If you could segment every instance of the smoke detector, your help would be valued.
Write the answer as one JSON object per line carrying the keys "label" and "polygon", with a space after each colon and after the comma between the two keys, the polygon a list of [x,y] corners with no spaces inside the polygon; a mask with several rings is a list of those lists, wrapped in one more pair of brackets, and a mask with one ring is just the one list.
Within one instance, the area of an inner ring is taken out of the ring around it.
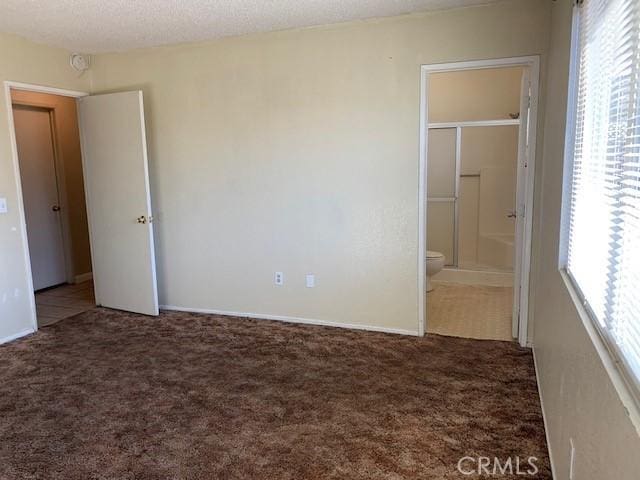
{"label": "smoke detector", "polygon": [[78,53],[74,53],[70,55],[70,64],[72,68],[81,73],[89,69],[90,65],[90,56],[88,55]]}

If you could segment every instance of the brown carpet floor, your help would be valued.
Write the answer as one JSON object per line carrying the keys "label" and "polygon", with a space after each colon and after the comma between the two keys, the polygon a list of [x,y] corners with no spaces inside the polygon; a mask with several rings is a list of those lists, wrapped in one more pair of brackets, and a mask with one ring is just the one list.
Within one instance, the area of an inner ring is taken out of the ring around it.
{"label": "brown carpet floor", "polygon": [[[531,353],[512,343],[441,337],[417,338],[274,322],[182,313],[162,313],[158,319],[99,308],[49,326],[30,337],[0,347],[0,478],[57,480],[122,479],[186,480],[194,479],[425,479],[482,478],[460,474],[455,467],[461,456],[538,458],[539,474],[525,478],[551,479]],[[485,478],[520,478],[524,476],[499,475]]]}

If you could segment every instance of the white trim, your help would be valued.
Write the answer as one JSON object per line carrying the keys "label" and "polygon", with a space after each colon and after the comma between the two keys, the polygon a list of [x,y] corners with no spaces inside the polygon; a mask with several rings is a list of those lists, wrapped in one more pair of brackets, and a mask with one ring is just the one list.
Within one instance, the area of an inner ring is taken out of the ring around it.
{"label": "white trim", "polygon": [[518,134],[515,201],[515,236],[514,251],[515,255],[513,269],[515,278],[519,279],[518,285],[512,284],[515,290],[512,305],[512,336],[518,339],[519,331],[520,305],[522,298],[522,273],[524,246],[523,237],[525,229],[526,201],[526,178],[528,159],[528,139],[531,101],[530,95],[531,89],[530,69],[526,69],[523,73],[521,80],[521,87],[519,107],[522,122],[518,129]]}
{"label": "white trim", "polygon": [[520,319],[518,333],[518,339],[521,346],[532,346],[528,331],[531,259],[532,253],[533,217],[535,194],[535,178],[536,156],[538,113],[540,65],[539,59],[536,55],[528,65],[530,69],[530,82],[531,100],[528,125],[529,131],[529,151],[527,157],[527,164],[525,188],[525,217],[522,259],[520,285]]}
{"label": "white trim", "polygon": [[419,331],[415,331],[359,324],[352,324],[322,320],[299,317],[265,314],[229,311],[212,309],[184,307],[180,306],[164,305],[160,305],[161,310],[177,311],[193,313],[211,314],[234,317],[249,318],[263,320],[272,320],[293,323],[351,329],[412,336],[421,336]]}
{"label": "white trim", "polygon": [[488,69],[499,67],[511,67],[527,65],[531,64],[535,62],[539,62],[539,55],[534,55],[530,56],[511,57],[466,61],[424,65],[420,66],[425,70],[434,72],[471,70]]}
{"label": "white trim", "polygon": [[27,329],[0,339],[0,344],[4,344],[18,339],[25,336],[35,333],[36,329]]}
{"label": "white trim", "polygon": [[21,336],[31,333],[36,332],[38,328],[35,298],[27,233],[19,163],[11,96],[11,89],[22,90],[73,97],[78,97],[87,96],[89,93],[60,89],[46,86],[42,86],[10,81],[4,81],[5,99],[5,104],[7,112],[9,134],[16,192],[19,224],[27,283],[28,292],[27,293],[30,297],[30,319],[32,326],[32,330],[19,332],[15,335]]}
{"label": "white trim", "polygon": [[472,121],[450,122],[428,123],[428,129],[442,129],[451,128],[474,127],[503,126],[515,126],[520,125],[520,119],[500,119],[496,120],[486,120]]}
{"label": "white trim", "polygon": [[92,280],[93,276],[92,277],[92,272],[89,272],[78,275],[76,275],[74,279],[74,283],[77,284],[85,282]]}
{"label": "white trim", "polygon": [[[518,338],[520,345],[525,346],[529,345],[528,326],[528,305],[532,226],[533,222],[533,207],[534,193],[536,132],[537,134],[540,60],[538,56],[517,57],[448,63],[421,65],[420,102],[419,166],[418,231],[418,311],[419,331],[422,335],[426,329],[426,319],[425,262],[427,230],[426,217],[426,168],[428,144],[427,140],[428,122],[428,86],[430,73],[482,69],[513,66],[521,66],[530,68],[531,76],[530,138],[527,176],[525,184],[525,226],[521,277],[519,281],[521,294],[520,301],[521,305]],[[519,290],[514,288],[514,293]]]}
{"label": "white trim", "polygon": [[454,228],[453,263],[456,267],[459,266],[459,237],[460,229],[459,225],[460,209],[460,191],[461,159],[462,137],[462,127],[457,125],[456,129],[455,152],[455,174],[454,197],[455,198],[453,206],[454,210]]}
{"label": "white trim", "polygon": [[[16,191],[19,227],[22,243],[23,257],[27,282],[27,293],[30,297],[30,321],[34,332],[38,329],[36,308],[32,274],[30,256],[26,226],[26,221],[22,190],[20,169],[19,164],[12,105],[11,96],[11,89],[10,82],[4,81],[5,97],[5,102],[8,118],[8,125],[11,148],[11,153],[14,172],[14,178]],[[16,334],[22,336],[24,331]]]}
{"label": "white trim", "polygon": [[70,97],[77,98],[87,96],[89,95],[89,93],[58,88],[54,87],[24,83],[20,82],[7,81],[3,82],[10,87],[9,88],[17,90],[37,92]]}
{"label": "white trim", "polygon": [[417,267],[418,275],[417,281],[418,313],[418,331],[420,336],[425,336],[426,320],[426,237],[427,233],[426,216],[426,191],[427,173],[426,166],[428,110],[428,84],[429,80],[423,65],[421,67],[420,92],[419,149],[419,160],[418,183],[419,194],[418,203],[418,263]]}
{"label": "white trim", "polygon": [[534,365],[536,380],[537,388],[539,396],[539,400],[542,414],[543,418],[543,423],[545,431],[546,442],[547,446],[547,451],[549,458],[550,468],[551,466],[552,479],[556,479],[559,478],[556,473],[555,464],[553,460],[553,457],[550,440],[550,430],[544,405],[543,396],[541,387],[539,371],[538,364],[535,347],[532,344],[532,350]]}

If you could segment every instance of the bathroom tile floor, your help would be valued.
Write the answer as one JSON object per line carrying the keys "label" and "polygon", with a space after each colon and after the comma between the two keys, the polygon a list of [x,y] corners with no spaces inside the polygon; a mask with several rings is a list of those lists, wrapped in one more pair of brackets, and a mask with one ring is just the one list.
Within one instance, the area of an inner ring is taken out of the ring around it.
{"label": "bathroom tile floor", "polygon": [[513,341],[512,334],[512,305],[513,289],[509,287],[496,287],[480,285],[470,285],[454,283],[434,282],[434,291],[427,293],[427,332],[449,336],[469,338]]}
{"label": "bathroom tile floor", "polygon": [[38,325],[40,327],[51,325],[63,319],[68,318],[92,309],[96,306],[94,295],[93,282],[89,281],[83,283],[73,284],[67,284],[37,292],[35,296]]}

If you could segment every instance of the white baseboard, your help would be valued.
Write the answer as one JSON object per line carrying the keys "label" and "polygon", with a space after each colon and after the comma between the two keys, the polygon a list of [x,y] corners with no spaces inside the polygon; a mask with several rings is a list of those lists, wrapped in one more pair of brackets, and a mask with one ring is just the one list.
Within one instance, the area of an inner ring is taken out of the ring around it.
{"label": "white baseboard", "polygon": [[86,273],[78,275],[77,276],[76,274],[74,283],[77,284],[92,280],[92,272],[88,272]]}
{"label": "white baseboard", "polygon": [[538,390],[541,409],[543,417],[543,422],[545,430],[545,434],[552,476],[555,479],[559,478],[556,474],[551,447],[549,433],[548,423],[544,405],[541,386],[537,360],[535,350],[532,346],[532,353],[534,362],[534,366],[536,378],[536,382]]}
{"label": "white baseboard", "polygon": [[27,329],[8,336],[0,339],[0,344],[2,344],[7,343],[25,336],[35,333],[35,329]]}
{"label": "white baseboard", "polygon": [[503,287],[513,287],[514,283],[514,277],[512,272],[499,272],[476,270],[469,270],[453,268],[446,268],[432,277],[432,281],[437,281],[468,284],[471,285],[481,285]]}
{"label": "white baseboard", "polygon": [[394,334],[414,336],[419,336],[419,332],[409,330],[358,324],[351,324],[306,318],[277,315],[227,311],[210,309],[195,308],[167,305],[160,305],[160,309],[165,310],[209,314],[257,319],[282,321],[284,322],[323,326],[370,331]]}

